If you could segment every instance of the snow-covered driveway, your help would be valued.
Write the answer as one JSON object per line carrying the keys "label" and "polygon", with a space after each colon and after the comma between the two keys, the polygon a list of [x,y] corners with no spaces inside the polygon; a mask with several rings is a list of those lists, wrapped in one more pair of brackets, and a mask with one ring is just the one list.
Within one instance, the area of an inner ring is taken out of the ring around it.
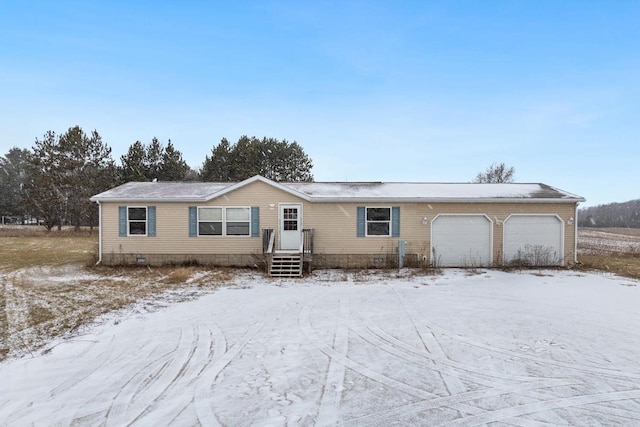
{"label": "snow-covered driveway", "polygon": [[397,278],[390,275],[366,276],[336,272],[318,272],[307,280],[280,282],[240,275],[236,286],[150,313],[127,315],[55,347],[49,354],[0,363],[0,425],[219,425],[238,426],[349,425],[521,425],[640,425],[640,283],[618,277],[567,272],[511,273],[488,271],[473,275],[453,269],[442,275]]}

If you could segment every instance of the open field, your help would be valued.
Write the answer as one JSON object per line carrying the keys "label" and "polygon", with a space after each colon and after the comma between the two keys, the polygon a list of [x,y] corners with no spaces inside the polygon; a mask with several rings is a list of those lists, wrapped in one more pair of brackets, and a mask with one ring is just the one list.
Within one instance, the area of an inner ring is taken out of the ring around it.
{"label": "open field", "polygon": [[43,266],[55,266],[78,263],[87,266],[93,265],[97,261],[98,245],[98,235],[96,230],[83,229],[75,232],[72,228],[65,228],[59,231],[46,232],[43,227],[33,226],[0,226],[0,271],[14,270],[24,268]]}
{"label": "open field", "polygon": [[578,259],[581,264],[580,268],[613,272],[627,277],[640,278],[640,229],[629,229],[609,228],[605,229],[579,228]]}

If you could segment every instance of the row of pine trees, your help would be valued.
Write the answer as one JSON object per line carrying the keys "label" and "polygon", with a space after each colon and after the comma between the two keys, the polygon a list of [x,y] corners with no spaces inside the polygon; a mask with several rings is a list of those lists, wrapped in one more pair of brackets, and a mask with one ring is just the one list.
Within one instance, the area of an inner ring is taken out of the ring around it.
{"label": "row of pine trees", "polygon": [[37,138],[31,149],[11,148],[8,153],[0,158],[0,215],[13,221],[24,222],[28,219],[33,219],[50,230],[65,225],[80,226],[95,226],[98,222],[98,207],[88,200],[91,196],[123,183],[133,181],[204,181],[227,182],[239,181],[258,174],[276,181],[296,182],[314,180],[311,172],[312,162],[297,142],[290,143],[286,140],[242,136],[236,144],[231,144],[225,139],[211,149],[211,155],[206,156],[199,170],[192,169],[170,140],[165,145],[154,137],[148,145],[137,140],[117,162],[113,159],[112,150],[95,129],[87,135],[80,126],[74,126],[61,135],[49,130],[42,138]]}

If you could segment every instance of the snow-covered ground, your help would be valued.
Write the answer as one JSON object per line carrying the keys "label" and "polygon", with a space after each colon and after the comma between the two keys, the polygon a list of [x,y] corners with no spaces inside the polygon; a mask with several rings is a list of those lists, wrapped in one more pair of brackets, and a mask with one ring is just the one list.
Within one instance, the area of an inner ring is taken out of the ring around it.
{"label": "snow-covered ground", "polygon": [[476,274],[451,269],[439,276],[348,273],[323,270],[303,280],[273,281],[247,274],[237,276],[234,284],[194,300],[176,303],[152,312],[129,311],[117,318],[113,317],[83,335],[58,343],[48,352],[0,363],[0,425],[173,425],[286,426],[309,425],[446,425],[450,426],[491,425],[541,426],[556,425],[640,425],[640,282],[609,275],[554,271],[511,273],[490,270]]}

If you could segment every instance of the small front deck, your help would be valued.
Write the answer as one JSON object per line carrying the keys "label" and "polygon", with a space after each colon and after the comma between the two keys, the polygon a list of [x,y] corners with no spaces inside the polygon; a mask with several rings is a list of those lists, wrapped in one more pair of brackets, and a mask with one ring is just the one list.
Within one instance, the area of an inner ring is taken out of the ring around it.
{"label": "small front deck", "polygon": [[313,255],[313,229],[302,229],[302,236],[300,246],[297,250],[275,250],[275,243],[277,239],[275,229],[263,229],[263,254],[265,258],[266,270],[270,277],[302,277],[305,262],[310,272]]}

